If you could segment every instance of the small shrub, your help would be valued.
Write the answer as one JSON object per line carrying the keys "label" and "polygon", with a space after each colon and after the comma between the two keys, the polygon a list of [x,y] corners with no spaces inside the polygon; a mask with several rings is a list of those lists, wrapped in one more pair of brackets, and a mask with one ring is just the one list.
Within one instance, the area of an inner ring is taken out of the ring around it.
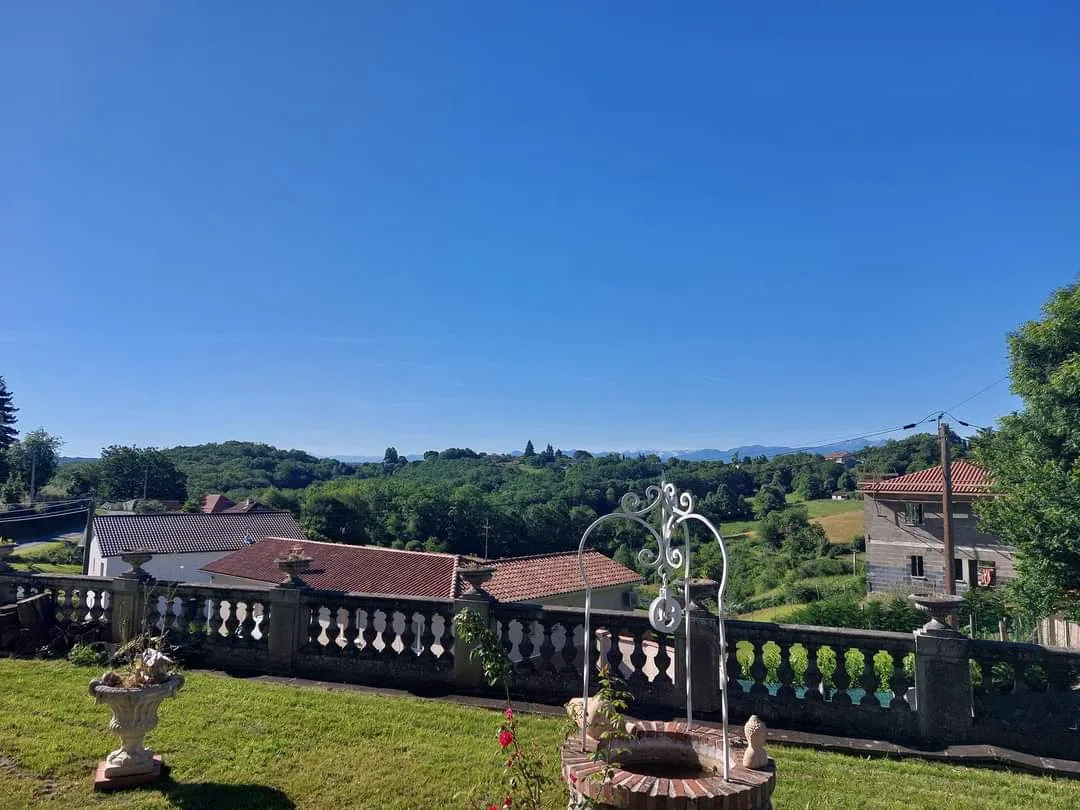
{"label": "small shrub", "polygon": [[103,644],[99,643],[91,643],[87,644],[75,644],[68,655],[68,659],[72,664],[82,667],[99,667],[105,665],[109,658],[108,653]]}

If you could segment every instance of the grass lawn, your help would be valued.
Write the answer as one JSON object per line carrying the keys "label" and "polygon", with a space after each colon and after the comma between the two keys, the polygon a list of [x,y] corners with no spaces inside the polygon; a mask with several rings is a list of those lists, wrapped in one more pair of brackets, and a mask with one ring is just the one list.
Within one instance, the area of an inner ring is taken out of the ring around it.
{"label": "grass lawn", "polygon": [[[86,695],[86,682],[98,672],[56,662],[0,660],[0,805],[5,810],[33,807],[78,808],[162,808],[250,810],[304,809],[452,810],[477,806],[475,797],[500,797],[501,759],[495,737],[500,716],[497,712],[439,702],[266,684],[192,672],[179,698],[163,703],[160,726],[147,741],[173,767],[169,780],[157,787],[110,795],[92,793],[92,774],[97,761],[114,746],[115,738],[105,730],[110,713]],[[1080,806],[1080,783],[912,761],[898,762],[771,746],[778,770],[776,810],[906,810],[929,808],[956,810],[1062,810]],[[548,752],[552,775],[565,723],[560,718],[523,716],[519,735]],[[548,809],[565,808],[566,797],[560,789],[549,791]]]}
{"label": "grass lawn", "polygon": [[741,620],[751,620],[784,623],[790,615],[790,614],[799,609],[806,606],[806,603],[794,603],[765,608],[738,615],[737,618]]}
{"label": "grass lawn", "polygon": [[12,568],[19,571],[30,571],[44,573],[82,574],[82,566],[75,564],[30,563],[15,562],[11,564]]}
{"label": "grass lawn", "polygon": [[830,542],[836,544],[850,544],[856,536],[864,534],[864,517],[862,511],[836,514],[815,519],[816,523],[820,524],[825,530]]}
{"label": "grass lawn", "polygon": [[36,558],[51,552],[64,549],[68,544],[62,541],[52,541],[39,544],[29,548],[24,547],[15,549],[7,559],[16,561],[21,559],[30,558]]}

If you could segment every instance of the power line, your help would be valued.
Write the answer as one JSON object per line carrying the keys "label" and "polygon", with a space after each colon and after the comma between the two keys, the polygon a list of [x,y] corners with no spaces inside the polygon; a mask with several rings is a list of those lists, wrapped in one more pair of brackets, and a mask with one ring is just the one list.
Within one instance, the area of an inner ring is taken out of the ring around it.
{"label": "power line", "polygon": [[1001,383],[1009,379],[1009,375],[1005,375],[992,383],[963,400],[953,405],[945,411],[955,409],[971,401],[995,387]]}
{"label": "power line", "polygon": [[10,518],[0,518],[0,524],[18,522],[32,520],[41,520],[87,513],[87,508],[77,509],[69,511],[63,511],[37,514],[29,516]]}

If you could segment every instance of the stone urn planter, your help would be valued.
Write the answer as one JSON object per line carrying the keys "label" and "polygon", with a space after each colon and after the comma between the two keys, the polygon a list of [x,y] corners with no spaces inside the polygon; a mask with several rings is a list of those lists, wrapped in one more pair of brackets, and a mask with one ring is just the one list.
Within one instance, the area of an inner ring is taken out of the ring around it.
{"label": "stone urn planter", "polygon": [[274,560],[275,565],[289,577],[284,584],[296,587],[302,587],[306,585],[301,576],[308,571],[313,561],[311,557],[305,556],[300,548],[295,548],[289,556]]}
{"label": "stone urn planter", "polygon": [[[184,684],[183,674],[170,672],[164,680],[127,686],[120,676],[110,672],[90,682],[89,693],[96,702],[109,706],[113,713],[108,728],[120,737],[121,745],[99,764],[95,778],[95,790],[111,790],[137,786],[157,779],[162,773],[162,759],[144,746],[145,737],[158,723],[158,707],[167,697],[174,697]],[[163,656],[158,657],[164,661],[159,666],[173,663]]]}

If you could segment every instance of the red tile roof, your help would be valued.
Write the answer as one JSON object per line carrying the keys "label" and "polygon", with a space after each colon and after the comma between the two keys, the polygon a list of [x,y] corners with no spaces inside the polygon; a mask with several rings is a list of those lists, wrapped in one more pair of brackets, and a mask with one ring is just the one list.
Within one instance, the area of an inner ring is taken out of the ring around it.
{"label": "red tile roof", "polygon": [[212,514],[220,513],[234,506],[234,502],[225,496],[220,494],[209,494],[205,496],[202,505],[202,512]]}
{"label": "red tile roof", "polygon": [[[943,467],[939,466],[889,479],[864,483],[861,487],[863,492],[871,495],[886,494],[942,495],[944,491]],[[985,470],[965,460],[957,460],[951,464],[951,473],[954,495],[989,495],[989,478]]]}
{"label": "red tile roof", "polygon": [[[492,560],[489,564],[496,568],[492,578],[484,584],[484,589],[498,601],[534,601],[545,597],[584,591],[577,555],[577,551]],[[632,584],[644,581],[641,575],[596,551],[587,551],[584,556],[586,572],[592,589]]]}
{"label": "red tile roof", "polygon": [[312,565],[301,577],[306,584],[319,590],[391,595],[451,598],[456,595],[456,586],[458,558],[454,555],[423,552],[402,551],[380,547],[350,545],[269,537],[261,542],[243,548],[202,567],[206,572],[244,578],[272,584],[282,583],[286,576],[273,561],[287,556],[292,548],[300,547],[305,555],[312,558]]}
{"label": "red tile roof", "polygon": [[281,536],[301,539],[305,536],[293,516],[287,512],[229,513],[210,514],[178,512],[172,513],[107,515],[95,517],[92,526],[94,538],[99,542],[104,557],[115,556],[131,549],[147,549],[155,553],[162,554],[233,551],[269,536]]}
{"label": "red tile roof", "polygon": [[[457,555],[403,551],[379,547],[292,540],[270,537],[203,566],[202,571],[274,584],[284,582],[285,576],[273,561],[287,556],[292,548],[299,547],[312,559],[311,567],[301,577],[306,584],[318,590],[391,595],[453,598],[464,588],[456,572],[465,560]],[[576,551],[552,554],[493,560],[488,563],[496,569],[484,588],[498,602],[533,601],[549,596],[583,591]],[[642,576],[598,552],[592,551],[585,554],[586,570],[595,589],[642,582]]]}

